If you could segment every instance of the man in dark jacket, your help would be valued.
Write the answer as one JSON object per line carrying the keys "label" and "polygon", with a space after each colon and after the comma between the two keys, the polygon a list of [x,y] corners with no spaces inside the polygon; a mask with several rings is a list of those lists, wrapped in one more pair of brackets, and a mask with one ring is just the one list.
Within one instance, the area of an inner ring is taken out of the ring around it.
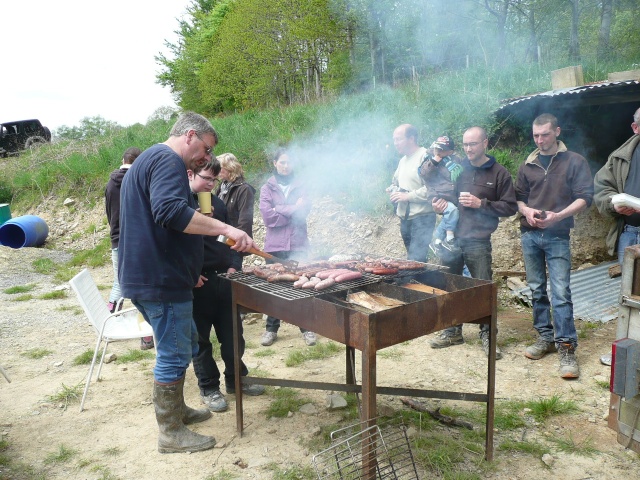
{"label": "man in dark jacket", "polygon": [[[138,147],[130,147],[123,154],[122,164],[119,169],[112,171],[108,182],[105,189],[105,205],[106,213],[110,229],[110,235],[112,251],[111,253],[114,276],[113,282],[109,297],[108,307],[111,314],[117,309],[122,309],[122,303],[118,304],[118,302],[122,297],[120,285],[118,281],[118,249],[120,230],[120,224],[119,220],[120,210],[120,194],[121,184],[124,176],[135,160],[140,155],[141,151]],[[145,350],[154,348],[153,337],[143,337],[140,341],[140,349]]]}
{"label": "man in dark jacket", "polygon": [[[514,215],[517,211],[516,199],[511,176],[507,169],[496,161],[495,157],[487,154],[488,138],[484,128],[475,126],[466,130],[463,136],[463,146],[466,156],[462,163],[463,171],[458,177],[455,185],[458,198],[459,218],[455,233],[462,256],[448,264],[451,273],[461,275],[465,263],[472,277],[484,280],[492,280],[492,254],[491,235],[497,228],[500,217],[508,217]],[[461,324],[444,330],[430,342],[431,348],[443,348],[464,343]],[[490,350],[490,325],[483,323],[480,327],[480,337],[484,352],[488,357]],[[437,199],[432,205],[436,212],[443,211],[447,203],[444,199]],[[496,359],[502,358],[502,354],[496,344]]]}
{"label": "man in dark jacket", "polygon": [[[575,353],[577,345],[577,334],[574,322],[570,285],[571,256],[570,245],[570,230],[574,225],[573,216],[588,207],[593,199],[593,182],[588,163],[584,157],[567,149],[563,142],[557,140],[561,130],[556,117],[550,114],[542,114],[535,119],[532,127],[534,140],[538,147],[519,168],[516,185],[516,194],[520,214],[521,242],[528,284],[533,292],[533,313],[534,327],[539,335],[539,339],[525,350],[525,357],[535,360],[557,350],[560,357],[560,377],[565,378],[579,378],[579,368]],[[547,292],[547,267],[549,272],[552,298],[551,303]]]}
{"label": "man in dark jacket", "polygon": [[[199,347],[198,353],[193,359],[194,371],[198,380],[202,402],[213,412],[227,411],[228,405],[220,390],[221,373],[213,356],[213,346],[210,339],[212,326],[215,332],[220,348],[220,356],[225,366],[224,375],[226,391],[230,394],[235,393],[232,300],[231,281],[217,275],[225,273],[233,273],[242,269],[242,257],[214,237],[204,237],[204,263],[198,282],[194,288],[193,315],[199,335],[198,343]],[[194,193],[210,192],[221,169],[220,163],[215,159],[201,170],[187,171],[191,188]],[[224,202],[215,195],[211,193],[212,214],[215,219],[225,223],[230,223],[227,208]],[[262,395],[266,389],[262,385],[242,385],[243,395]],[[245,344],[242,328],[240,324],[240,359],[244,352]],[[246,366],[241,360],[240,364],[241,376],[249,374]]]}
{"label": "man in dark jacket", "polygon": [[184,385],[186,370],[193,357],[198,351],[198,334],[193,318],[193,289],[198,281],[203,262],[203,235],[213,236],[224,235],[236,241],[233,249],[244,252],[256,246],[246,233],[196,211],[197,203],[190,191],[187,170],[199,168],[212,159],[212,151],[218,140],[216,131],[206,117],[187,111],[179,117],[166,141],[143,151],[123,179],[121,190],[120,239],[118,261],[119,280],[124,297],[129,298],[153,328],[156,345],[153,400],[159,431],[158,449],[159,453],[194,452],[213,448],[216,439],[190,431],[185,425],[203,421],[212,415],[208,410],[197,410],[187,407],[184,402]]}

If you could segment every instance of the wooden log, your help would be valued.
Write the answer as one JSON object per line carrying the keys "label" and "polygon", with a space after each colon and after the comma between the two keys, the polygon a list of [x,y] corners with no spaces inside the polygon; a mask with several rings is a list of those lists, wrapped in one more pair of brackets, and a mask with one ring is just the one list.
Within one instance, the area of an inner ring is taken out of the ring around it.
{"label": "wooden log", "polygon": [[621,264],[617,264],[612,266],[608,268],[609,277],[611,278],[615,278],[621,276]]}

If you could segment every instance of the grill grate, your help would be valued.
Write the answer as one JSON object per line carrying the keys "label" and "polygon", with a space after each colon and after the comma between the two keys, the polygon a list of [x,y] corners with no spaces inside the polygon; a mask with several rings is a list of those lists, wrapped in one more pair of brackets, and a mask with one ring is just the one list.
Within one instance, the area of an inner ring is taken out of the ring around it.
{"label": "grill grate", "polygon": [[364,472],[362,451],[370,448],[376,463],[376,479],[403,479],[410,480],[419,478],[405,426],[391,426],[380,428],[376,425],[360,431],[354,428],[362,424],[357,424],[342,430],[331,432],[332,446],[315,455],[312,460],[317,476],[319,480],[362,478]]}
{"label": "grill grate", "polygon": [[313,297],[322,294],[330,293],[359,287],[380,282],[385,279],[385,276],[374,275],[369,273],[363,273],[362,278],[345,282],[337,283],[330,287],[319,291],[311,289],[305,289],[293,288],[292,282],[269,282],[254,275],[241,272],[236,272],[228,274],[220,274],[220,276],[227,278],[232,281],[235,281],[286,300],[294,300]]}

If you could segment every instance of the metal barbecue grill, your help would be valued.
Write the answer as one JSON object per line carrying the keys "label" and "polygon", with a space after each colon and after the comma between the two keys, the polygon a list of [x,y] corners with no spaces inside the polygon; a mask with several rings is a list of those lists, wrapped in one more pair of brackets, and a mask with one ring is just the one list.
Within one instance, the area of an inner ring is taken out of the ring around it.
{"label": "metal barbecue grill", "polygon": [[[256,384],[348,392],[362,394],[361,419],[367,428],[376,424],[376,394],[483,402],[487,404],[485,459],[493,459],[493,421],[494,413],[496,324],[497,312],[497,286],[492,282],[450,274],[425,264],[424,270],[403,272],[399,275],[382,277],[365,273],[361,279],[336,285],[321,291],[294,289],[291,282],[270,283],[251,275],[236,273],[223,275],[231,281],[233,299],[236,414],[237,430],[241,436],[243,431],[242,384]],[[489,324],[491,349],[488,360],[486,393],[455,392],[376,386],[376,351],[463,323]],[[237,307],[270,315],[289,323],[312,331],[346,346],[346,383],[334,383],[241,376],[239,359],[241,319]],[[401,301],[399,305],[377,312],[368,311],[349,304],[347,298],[348,292],[363,292]],[[355,374],[355,349],[362,351],[362,384],[357,384]],[[419,283],[434,289],[433,293],[406,288],[408,283]],[[363,458],[370,458],[371,452],[362,450]]]}

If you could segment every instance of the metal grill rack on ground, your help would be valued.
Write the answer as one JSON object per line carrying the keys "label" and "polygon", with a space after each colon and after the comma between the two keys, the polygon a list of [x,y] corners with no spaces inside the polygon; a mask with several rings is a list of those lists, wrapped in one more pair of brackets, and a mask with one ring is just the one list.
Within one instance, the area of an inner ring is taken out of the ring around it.
{"label": "metal grill rack on ground", "polygon": [[[332,446],[313,456],[312,460],[318,479],[357,479],[368,477],[379,479],[397,479],[410,480],[419,478],[405,426],[392,425],[380,427],[376,425],[360,430],[362,424],[356,424],[331,433]],[[371,451],[369,458],[373,459],[372,463],[367,468],[367,462],[363,460],[363,452]]]}

